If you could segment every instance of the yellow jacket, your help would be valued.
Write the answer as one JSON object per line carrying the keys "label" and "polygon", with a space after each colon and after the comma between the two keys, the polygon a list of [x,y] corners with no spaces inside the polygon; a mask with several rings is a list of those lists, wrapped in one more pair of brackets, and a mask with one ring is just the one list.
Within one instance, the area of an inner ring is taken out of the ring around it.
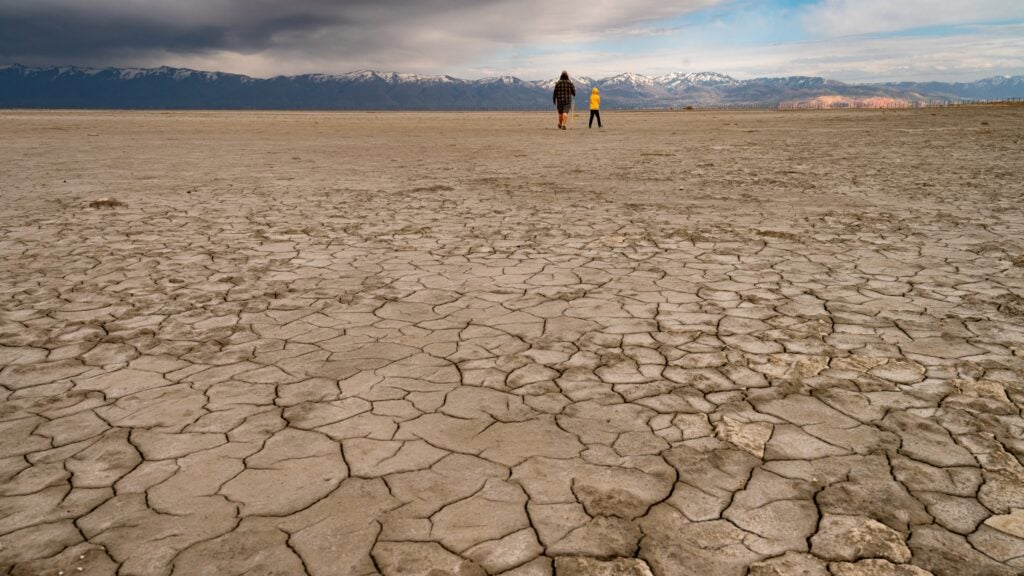
{"label": "yellow jacket", "polygon": [[600,97],[598,88],[593,88],[590,98],[590,110],[599,110],[601,98]]}

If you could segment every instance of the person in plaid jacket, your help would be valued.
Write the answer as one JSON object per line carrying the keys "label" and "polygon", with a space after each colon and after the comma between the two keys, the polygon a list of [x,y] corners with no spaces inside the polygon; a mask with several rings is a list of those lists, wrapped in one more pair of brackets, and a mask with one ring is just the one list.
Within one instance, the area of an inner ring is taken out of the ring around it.
{"label": "person in plaid jacket", "polygon": [[575,86],[569,78],[567,71],[563,71],[559,79],[555,85],[553,95],[553,103],[557,106],[559,117],[558,129],[565,130],[572,103],[576,95]]}

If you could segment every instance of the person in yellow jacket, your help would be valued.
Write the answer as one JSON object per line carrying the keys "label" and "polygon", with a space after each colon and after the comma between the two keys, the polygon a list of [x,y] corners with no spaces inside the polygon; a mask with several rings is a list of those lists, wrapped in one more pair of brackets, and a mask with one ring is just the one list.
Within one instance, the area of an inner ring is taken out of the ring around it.
{"label": "person in yellow jacket", "polygon": [[595,118],[597,119],[599,128],[602,128],[600,113],[600,103],[601,99],[598,88],[594,87],[592,90],[590,97],[590,117],[588,125],[588,128],[592,128],[593,122]]}

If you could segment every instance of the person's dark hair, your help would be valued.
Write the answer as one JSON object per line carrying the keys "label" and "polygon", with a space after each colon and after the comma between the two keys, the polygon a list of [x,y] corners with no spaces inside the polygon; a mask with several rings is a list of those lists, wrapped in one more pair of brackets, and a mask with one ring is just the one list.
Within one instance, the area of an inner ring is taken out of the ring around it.
{"label": "person's dark hair", "polygon": [[567,71],[563,71],[561,74],[560,79],[563,80],[568,80],[569,78]]}

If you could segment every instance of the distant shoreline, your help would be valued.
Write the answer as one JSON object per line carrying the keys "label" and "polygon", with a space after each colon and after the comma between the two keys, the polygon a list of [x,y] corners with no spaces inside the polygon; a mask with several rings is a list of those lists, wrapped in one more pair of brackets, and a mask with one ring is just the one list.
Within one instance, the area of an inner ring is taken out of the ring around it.
{"label": "distant shoreline", "polygon": [[[18,106],[10,107],[0,106],[1,112],[126,112],[178,114],[201,113],[278,113],[301,114],[501,114],[549,114],[550,110],[541,108],[519,109],[485,109],[477,108],[455,109],[352,109],[330,108],[315,109],[297,108],[161,108],[123,107],[115,108],[93,107],[44,107]],[[1024,107],[1024,99],[1003,99],[1005,100],[937,103],[903,106],[798,106],[700,106],[669,108],[619,108],[609,107],[601,109],[619,114],[654,113],[731,112],[786,112],[809,111],[851,111],[913,110],[976,107]],[[579,108],[576,113],[582,114],[587,111]]]}

